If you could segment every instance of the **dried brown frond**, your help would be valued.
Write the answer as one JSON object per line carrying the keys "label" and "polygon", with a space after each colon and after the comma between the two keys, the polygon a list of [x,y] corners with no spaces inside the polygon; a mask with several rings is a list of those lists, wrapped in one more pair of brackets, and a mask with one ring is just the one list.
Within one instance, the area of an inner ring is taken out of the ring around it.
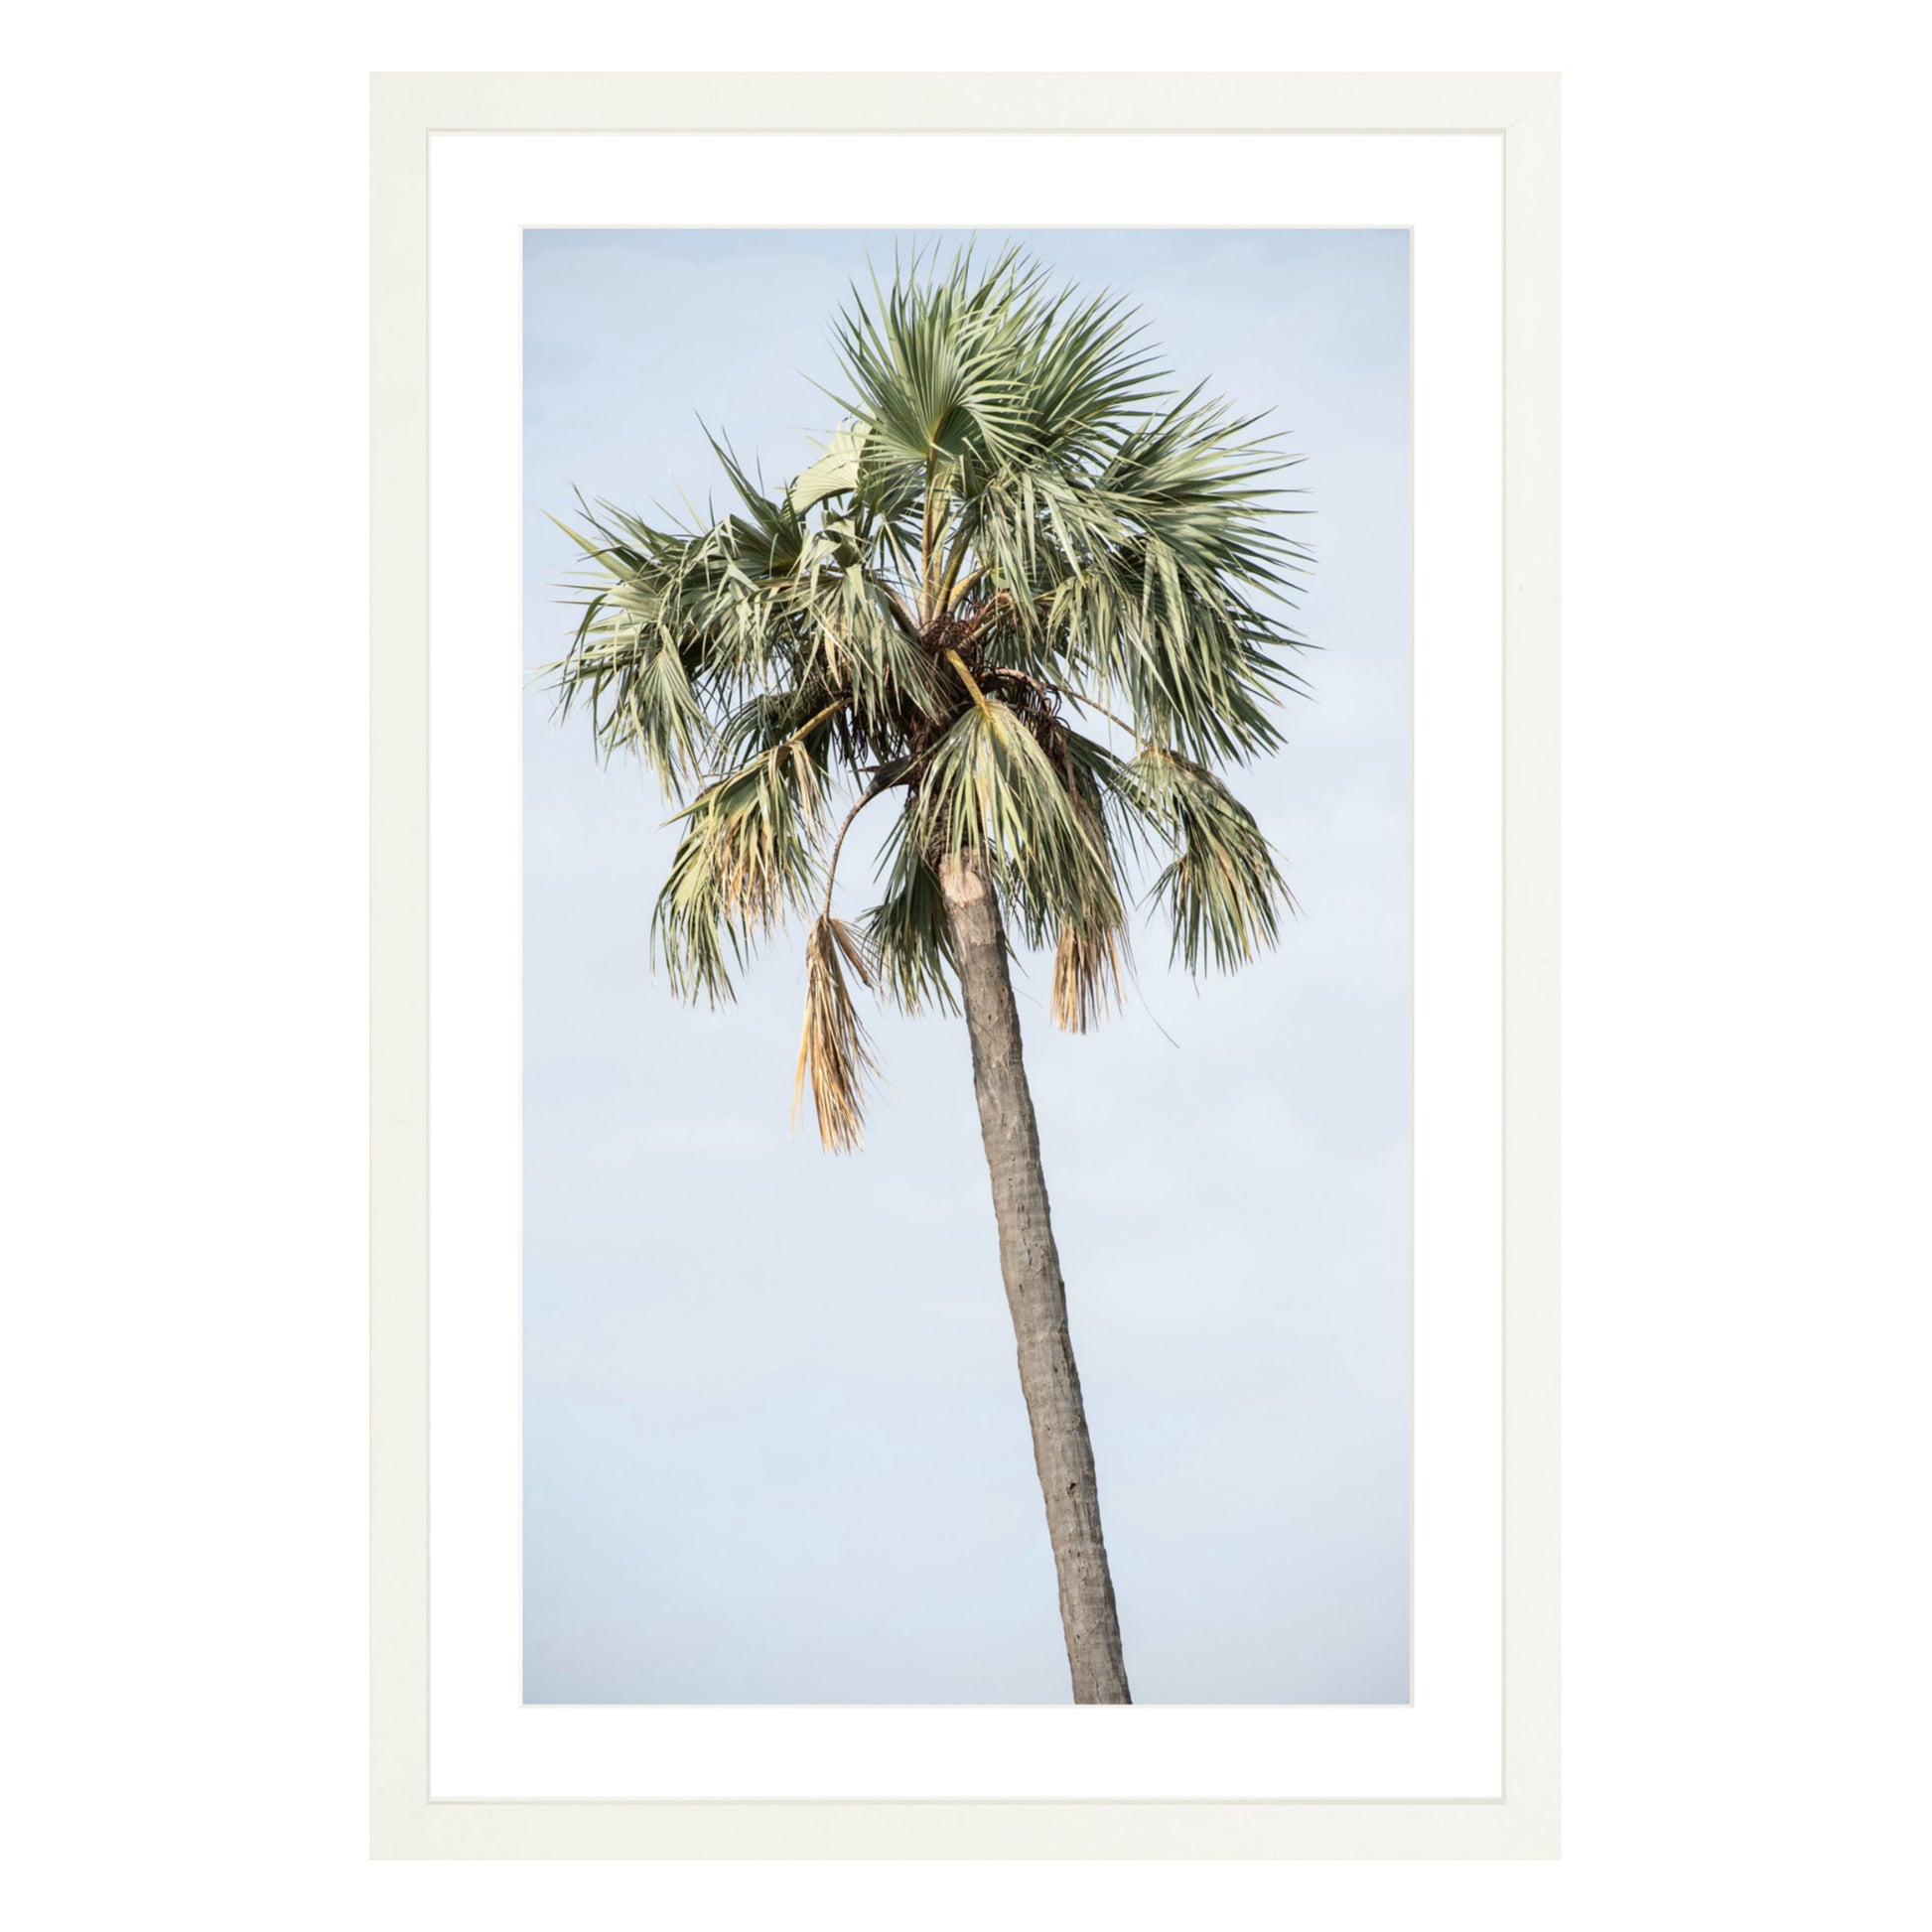
{"label": "dried brown frond", "polygon": [[866,1083],[877,1077],[878,1065],[851,997],[843,969],[849,964],[864,985],[871,986],[873,975],[864,942],[846,923],[827,913],[815,919],[806,937],[807,982],[804,1021],[795,1080],[792,1119],[795,1126],[808,1073],[821,1145],[828,1152],[854,1152],[861,1147]]}
{"label": "dried brown frond", "polygon": [[1069,923],[1061,926],[1056,947],[1050,997],[1051,1017],[1056,1028],[1081,1034],[1091,1030],[1106,1015],[1123,1004],[1122,961],[1116,932],[1111,926],[1088,932]]}

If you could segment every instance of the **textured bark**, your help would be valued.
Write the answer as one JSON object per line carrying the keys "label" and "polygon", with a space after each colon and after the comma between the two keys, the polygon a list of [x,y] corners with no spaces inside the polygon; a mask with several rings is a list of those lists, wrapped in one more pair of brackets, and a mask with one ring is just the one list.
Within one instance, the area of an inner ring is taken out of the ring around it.
{"label": "textured bark", "polygon": [[1053,1233],[997,898],[981,869],[968,857],[941,862],[940,877],[955,947],[998,1231],[1002,1270],[1017,1340],[1019,1365],[1057,1575],[1060,1606],[1075,1703],[1131,1703],[1101,1524],[1092,1451],[1069,1334],[1063,1283]]}

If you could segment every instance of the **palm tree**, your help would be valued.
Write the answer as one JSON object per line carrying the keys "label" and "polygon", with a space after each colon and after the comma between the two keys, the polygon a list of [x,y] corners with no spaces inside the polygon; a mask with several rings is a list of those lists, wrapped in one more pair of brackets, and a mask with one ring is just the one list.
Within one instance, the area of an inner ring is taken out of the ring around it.
{"label": "palm tree", "polygon": [[[1011,247],[987,264],[969,246],[945,266],[916,254],[868,302],[858,288],[834,325],[843,419],[820,458],[775,496],[713,438],[740,507],[687,528],[582,504],[583,617],[557,674],[560,715],[585,705],[602,755],[633,751],[660,779],[684,829],[654,913],[653,953],[684,1000],[729,1001],[732,970],[794,912],[805,919],[806,993],[793,1113],[808,1081],[823,1148],[856,1150],[875,1058],[851,982],[907,1012],[964,1010],[999,1241],[1077,1703],[1130,1702],[1095,1476],[1009,966],[1016,943],[1052,950],[1050,1011],[1057,1026],[1082,1033],[1122,998],[1133,867],[1157,862],[1149,896],[1167,912],[1173,956],[1193,972],[1237,967],[1273,941],[1290,897],[1268,840],[1211,767],[1250,759],[1281,743],[1269,709],[1298,680],[1283,659],[1300,642],[1271,613],[1307,553],[1282,533],[1270,476],[1292,459],[1222,403],[1172,387],[1123,299],[1052,287],[1039,264]],[[840,851],[858,813],[888,798],[894,814],[880,853],[878,903],[850,918],[834,912]],[[1092,717],[1132,741],[1131,755],[1078,728]]]}

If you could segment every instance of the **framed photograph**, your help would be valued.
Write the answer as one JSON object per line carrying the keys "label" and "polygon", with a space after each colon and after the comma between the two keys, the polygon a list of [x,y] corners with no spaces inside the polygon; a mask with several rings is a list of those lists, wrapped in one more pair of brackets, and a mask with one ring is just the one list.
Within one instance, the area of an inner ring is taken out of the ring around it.
{"label": "framed photograph", "polygon": [[1558,1851],[1558,799],[1557,83],[1550,75],[389,75],[373,87],[373,1851],[385,1859],[1552,1859]]}

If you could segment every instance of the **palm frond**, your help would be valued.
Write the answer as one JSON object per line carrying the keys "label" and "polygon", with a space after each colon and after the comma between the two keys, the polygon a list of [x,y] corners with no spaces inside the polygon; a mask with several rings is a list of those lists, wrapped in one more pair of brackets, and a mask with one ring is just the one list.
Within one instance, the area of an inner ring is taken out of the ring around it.
{"label": "palm frond", "polygon": [[1042,276],[1016,248],[1007,250],[987,269],[976,269],[970,247],[939,275],[898,274],[888,291],[875,282],[871,304],[855,289],[833,332],[848,393],[838,398],[851,415],[867,423],[875,458],[929,470],[940,463],[986,468],[1018,447],[1026,429],[1011,345],[1036,298]]}
{"label": "palm frond", "polygon": [[[566,657],[541,669],[554,678],[560,718],[583,703],[591,713],[594,738],[603,757],[633,751],[674,797],[704,768],[708,722],[720,704],[728,705],[794,663],[811,628],[803,614],[798,567],[804,554],[804,527],[779,505],[764,500],[757,516],[729,515],[696,532],[657,528],[610,506],[578,506],[591,535],[558,521],[580,546],[592,573],[576,581],[582,615]],[[742,490],[754,491],[751,480],[733,466]]]}
{"label": "palm frond", "polygon": [[1103,926],[1091,928],[1070,921],[1062,924],[1056,944],[1049,1005],[1054,1025],[1063,1031],[1086,1033],[1124,1002],[1123,975],[1124,934],[1120,928]]}
{"label": "palm frond", "polygon": [[805,745],[793,736],[709,787],[676,817],[687,826],[655,907],[652,926],[652,957],[663,956],[673,992],[689,1002],[701,997],[714,1005],[735,997],[725,954],[742,965],[755,942],[780,926],[788,913],[808,905],[817,873],[812,854],[822,827],[824,796],[820,772]]}
{"label": "palm frond", "polygon": [[828,1152],[854,1152],[862,1145],[866,1085],[878,1076],[878,1068],[866,1031],[859,1020],[845,976],[846,965],[869,987],[873,976],[862,938],[844,922],[826,912],[814,920],[805,939],[807,977],[804,1019],[794,1084],[792,1119],[794,1128],[808,1077],[821,1146]]}
{"label": "palm frond", "polygon": [[1121,767],[1122,794],[1173,851],[1173,858],[1155,882],[1151,896],[1167,904],[1173,931],[1172,955],[1197,976],[1210,962],[1222,972],[1234,970],[1277,942],[1281,911],[1295,909],[1293,896],[1254,817],[1212,772],[1172,751],[1149,746]]}
{"label": "palm frond", "polygon": [[958,1005],[954,989],[955,966],[951,931],[937,873],[911,833],[912,816],[903,812],[889,833],[881,856],[887,863],[886,896],[864,915],[864,932],[876,963],[879,991],[909,1016],[932,1010],[956,1014]]}
{"label": "palm frond", "polygon": [[957,718],[929,754],[914,803],[912,832],[924,850],[936,856],[970,853],[984,862],[1016,912],[1029,944],[1037,944],[1064,922],[1113,924],[1118,916],[1120,897],[1105,836],[1027,724],[1004,701],[983,695]]}

